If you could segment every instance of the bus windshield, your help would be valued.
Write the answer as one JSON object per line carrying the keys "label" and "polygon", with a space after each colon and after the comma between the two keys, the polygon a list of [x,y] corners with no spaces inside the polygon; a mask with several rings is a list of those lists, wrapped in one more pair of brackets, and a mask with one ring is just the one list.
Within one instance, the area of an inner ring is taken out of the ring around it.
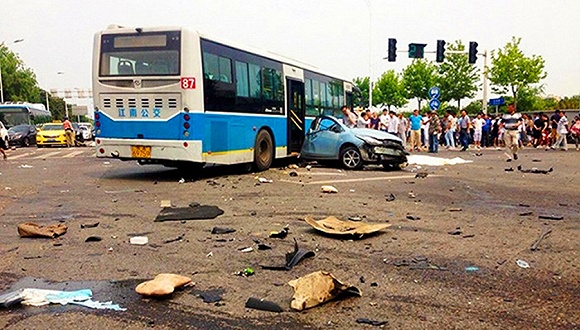
{"label": "bus windshield", "polygon": [[145,76],[180,75],[180,32],[175,31],[161,33],[157,32],[144,33],[125,35],[103,35],[101,41],[100,68],[99,70],[100,76],[106,77],[115,76]]}

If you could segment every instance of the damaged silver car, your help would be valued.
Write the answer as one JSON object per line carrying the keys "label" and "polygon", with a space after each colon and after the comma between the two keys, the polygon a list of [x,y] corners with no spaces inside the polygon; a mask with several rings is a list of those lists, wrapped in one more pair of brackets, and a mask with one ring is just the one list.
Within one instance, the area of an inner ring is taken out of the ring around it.
{"label": "damaged silver car", "polygon": [[306,135],[301,151],[300,157],[307,160],[315,160],[321,163],[339,162],[342,167],[353,170],[362,168],[364,164],[381,164],[386,168],[404,168],[407,164],[407,153],[402,144],[402,140],[396,136],[388,133],[372,129],[362,128],[349,128],[336,118],[328,115],[322,115],[314,119]]}

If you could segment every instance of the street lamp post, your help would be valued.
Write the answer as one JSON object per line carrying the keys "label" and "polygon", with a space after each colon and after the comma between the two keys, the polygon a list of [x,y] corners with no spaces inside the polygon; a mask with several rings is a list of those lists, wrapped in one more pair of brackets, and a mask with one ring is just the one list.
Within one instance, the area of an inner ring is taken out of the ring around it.
{"label": "street lamp post", "polygon": [[364,0],[367,5],[369,13],[369,110],[372,106],[372,94],[373,90],[372,69],[372,4],[370,0]]}
{"label": "street lamp post", "polygon": [[[4,92],[2,79],[2,75],[1,60],[0,62],[0,103],[3,103],[4,101]],[[24,39],[17,39],[12,42],[7,44],[3,43],[5,42],[0,43],[0,46],[5,46],[15,44],[24,41]]]}
{"label": "street lamp post", "polygon": [[[66,99],[65,100],[66,94],[64,98],[63,96],[64,105],[65,109],[65,116],[68,117],[69,117],[68,109]],[[63,75],[66,73],[62,71],[58,71],[57,74],[58,75]]]}

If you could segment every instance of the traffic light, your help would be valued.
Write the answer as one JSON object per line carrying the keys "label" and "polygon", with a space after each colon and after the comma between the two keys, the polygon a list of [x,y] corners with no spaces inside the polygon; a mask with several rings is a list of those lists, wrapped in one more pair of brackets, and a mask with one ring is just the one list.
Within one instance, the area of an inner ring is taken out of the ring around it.
{"label": "traffic light", "polygon": [[393,62],[396,61],[396,46],[397,40],[393,38],[389,38],[388,41],[388,60],[389,62]]}
{"label": "traffic light", "polygon": [[409,58],[423,58],[424,54],[424,47],[428,44],[424,44],[411,43],[409,46],[408,54]]}
{"label": "traffic light", "polygon": [[473,41],[469,43],[469,57],[468,61],[470,64],[474,64],[476,62],[477,58],[477,49],[478,43]]}
{"label": "traffic light", "polygon": [[445,56],[445,46],[446,42],[443,40],[437,40],[437,41],[436,62],[440,62],[438,63],[444,62]]}

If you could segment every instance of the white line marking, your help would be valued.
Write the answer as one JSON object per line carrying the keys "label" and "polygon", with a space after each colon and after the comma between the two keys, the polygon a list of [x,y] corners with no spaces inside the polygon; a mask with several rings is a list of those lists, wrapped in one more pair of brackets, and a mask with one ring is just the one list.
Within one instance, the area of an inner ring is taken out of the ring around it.
{"label": "white line marking", "polygon": [[[400,179],[414,179],[416,175],[406,175],[404,176],[378,177],[370,178],[345,179],[341,180],[328,180],[322,181],[304,182],[300,182],[288,180],[278,180],[281,182],[291,183],[303,185],[325,184],[334,183],[350,183],[354,182],[377,181],[383,180]],[[429,177],[437,177],[440,175],[429,175]]]}
{"label": "white line marking", "polygon": [[81,151],[74,151],[68,154],[63,156],[63,158],[71,158],[76,156],[80,154],[86,152],[83,150],[79,150]]}
{"label": "white line marking", "polygon": [[11,156],[13,155],[9,155],[9,159],[14,160],[12,159],[17,159],[32,155],[36,155],[35,154],[34,152],[30,153],[25,153],[17,155]]}
{"label": "white line marking", "polygon": [[42,159],[50,157],[61,153],[61,151],[55,151],[57,152],[52,152],[41,155],[36,157],[32,157],[32,159]]}

